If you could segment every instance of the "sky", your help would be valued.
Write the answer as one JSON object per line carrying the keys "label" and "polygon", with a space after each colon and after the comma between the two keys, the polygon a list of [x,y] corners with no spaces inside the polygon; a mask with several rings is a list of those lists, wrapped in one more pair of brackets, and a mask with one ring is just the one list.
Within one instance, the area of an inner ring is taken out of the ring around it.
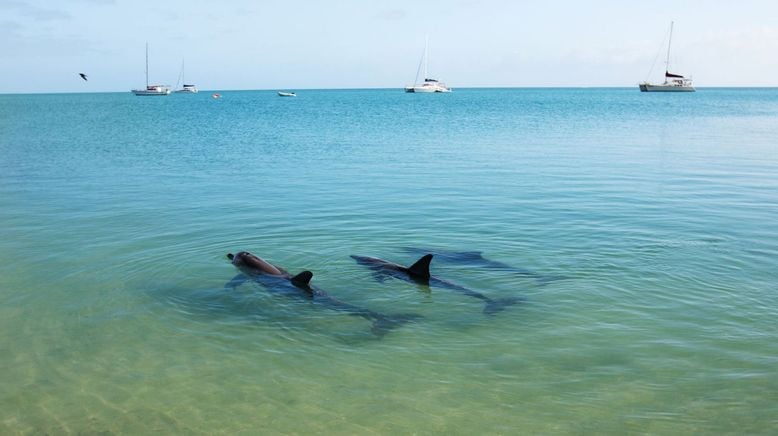
{"label": "sky", "polygon": [[[568,87],[633,86],[644,80],[661,81],[669,22],[675,21],[670,70],[693,77],[696,86],[778,86],[778,0],[657,0],[639,2],[627,0],[463,0],[385,1],[221,0],[0,0],[0,93],[87,92],[127,91],[145,85],[145,43],[149,44],[150,82],[176,85],[184,60],[186,81],[206,90],[345,88],[399,88],[413,82],[428,37],[428,73],[454,87]],[[90,77],[87,83],[77,76],[82,72]]]}

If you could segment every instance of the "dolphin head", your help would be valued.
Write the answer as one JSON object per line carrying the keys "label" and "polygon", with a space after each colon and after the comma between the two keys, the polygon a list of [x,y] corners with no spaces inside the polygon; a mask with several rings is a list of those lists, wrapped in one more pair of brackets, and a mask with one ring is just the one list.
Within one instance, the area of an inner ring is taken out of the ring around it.
{"label": "dolphin head", "polygon": [[236,254],[228,253],[226,258],[230,259],[232,264],[239,269],[248,274],[253,274],[260,273],[279,276],[287,274],[286,272],[279,268],[269,263],[263,259],[249,252],[241,251]]}
{"label": "dolphin head", "polygon": [[251,253],[244,251],[240,251],[235,254],[229,253],[228,252],[227,257],[231,262],[232,264],[238,267],[245,265],[247,260],[251,256]]}
{"label": "dolphin head", "polygon": [[240,251],[235,254],[229,253],[228,252],[227,257],[235,267],[247,274],[255,274],[259,268],[257,268],[256,261],[255,262],[256,256],[249,252],[245,251]]}

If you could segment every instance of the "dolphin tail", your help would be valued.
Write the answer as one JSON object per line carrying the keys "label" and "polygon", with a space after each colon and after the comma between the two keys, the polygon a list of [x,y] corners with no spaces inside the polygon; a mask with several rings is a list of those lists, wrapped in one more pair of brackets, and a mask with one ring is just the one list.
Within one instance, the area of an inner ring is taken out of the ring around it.
{"label": "dolphin tail", "polygon": [[410,322],[413,322],[423,317],[416,314],[398,314],[396,315],[379,315],[374,318],[371,328],[371,332],[378,337],[382,337],[390,331],[403,325]]}
{"label": "dolphin tail", "polygon": [[570,277],[562,275],[539,275],[535,277],[536,281],[539,286],[544,286],[550,283],[561,280],[566,280],[570,278]]}
{"label": "dolphin tail", "polygon": [[513,297],[504,298],[493,300],[491,299],[487,301],[483,313],[489,315],[493,315],[503,310],[507,307],[522,302],[523,298]]}

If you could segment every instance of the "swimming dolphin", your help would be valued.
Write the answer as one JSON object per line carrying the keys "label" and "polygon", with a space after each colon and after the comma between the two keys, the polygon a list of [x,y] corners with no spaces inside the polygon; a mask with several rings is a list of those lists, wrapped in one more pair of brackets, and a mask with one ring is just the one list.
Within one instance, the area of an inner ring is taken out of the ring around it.
{"label": "swimming dolphin", "polygon": [[348,313],[372,321],[371,331],[378,336],[382,336],[392,329],[421,317],[413,314],[386,315],[339,301],[318,288],[311,286],[310,281],[314,275],[309,271],[305,271],[293,276],[282,268],[276,266],[249,252],[242,251],[235,254],[230,253],[226,255],[233,265],[239,269],[242,273],[232,279],[225,287],[233,288],[250,279],[259,283],[269,290],[282,293],[292,297],[308,299],[329,309]]}
{"label": "swimming dolphin", "polygon": [[512,266],[502,262],[484,258],[481,251],[465,251],[461,252],[446,250],[430,249],[411,247],[402,247],[403,251],[410,254],[416,254],[433,253],[437,259],[443,262],[451,264],[463,264],[481,268],[491,269],[511,272],[517,275],[534,279],[540,285],[545,285],[551,281],[567,279],[567,277],[556,275],[548,275],[542,274],[529,270]]}
{"label": "swimming dolphin", "polygon": [[87,76],[87,75],[83,73],[79,73],[79,75],[84,81],[88,81]]}
{"label": "swimming dolphin", "polygon": [[483,311],[485,314],[492,315],[504,309],[508,306],[520,302],[522,299],[516,298],[492,299],[482,294],[459,285],[431,275],[429,271],[430,262],[434,256],[431,254],[426,254],[411,266],[407,267],[388,261],[381,259],[372,257],[351,255],[351,256],[358,264],[366,266],[374,271],[379,279],[384,276],[388,276],[415,283],[431,286],[439,287],[456,291],[468,296],[484,301],[486,305]]}

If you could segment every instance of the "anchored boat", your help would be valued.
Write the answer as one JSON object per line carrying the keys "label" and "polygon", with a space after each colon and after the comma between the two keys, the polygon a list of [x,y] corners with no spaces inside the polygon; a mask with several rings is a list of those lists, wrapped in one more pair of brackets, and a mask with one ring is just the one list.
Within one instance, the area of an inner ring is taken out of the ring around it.
{"label": "anchored boat", "polygon": [[145,68],[146,85],[145,89],[134,89],[131,91],[134,95],[139,96],[163,96],[171,94],[171,88],[167,85],[149,85],[148,62],[148,43],[146,43],[146,70]]}
{"label": "anchored boat", "polygon": [[[418,68],[416,76],[414,80],[414,84],[405,87],[405,92],[410,93],[444,93],[451,92],[451,90],[446,84],[439,80],[428,77],[428,40],[425,39],[425,47],[423,55]],[[424,79],[420,84],[418,80],[423,65]]]}
{"label": "anchored boat", "polygon": [[183,83],[182,88],[176,89],[175,93],[198,93],[198,90],[195,84],[186,84],[185,77],[185,69],[184,62],[182,59],[182,63],[181,72],[176,86],[177,88],[179,83]]}
{"label": "anchored boat", "polygon": [[667,52],[665,66],[666,64],[664,82],[660,84],[653,84],[645,81],[639,84],[639,88],[641,92],[693,92],[696,90],[693,86],[691,77],[686,77],[682,75],[669,72],[670,60],[670,52],[672,39],[673,25],[672,21],[669,34]]}

